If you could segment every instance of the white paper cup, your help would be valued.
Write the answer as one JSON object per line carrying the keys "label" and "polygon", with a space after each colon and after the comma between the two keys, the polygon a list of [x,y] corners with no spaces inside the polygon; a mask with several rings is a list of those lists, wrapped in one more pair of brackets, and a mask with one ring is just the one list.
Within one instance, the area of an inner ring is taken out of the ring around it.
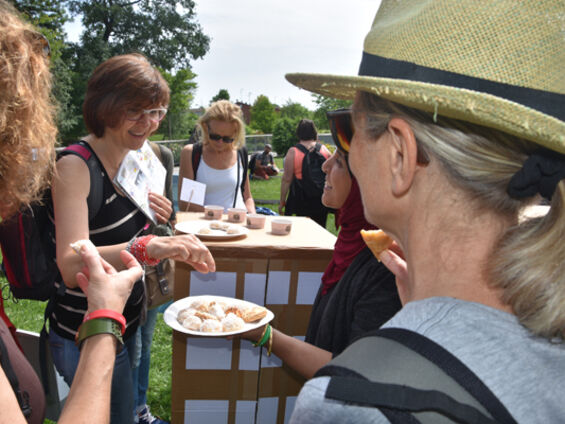
{"label": "white paper cup", "polygon": [[247,214],[247,225],[249,228],[256,229],[260,229],[264,228],[265,223],[266,219],[266,216],[261,214]]}
{"label": "white paper cup", "polygon": [[290,233],[292,225],[292,221],[288,219],[278,218],[276,218],[271,220],[271,230],[273,234],[280,235],[287,235]]}
{"label": "white paper cup", "polygon": [[223,206],[213,205],[205,205],[205,217],[206,219],[215,220],[221,220],[224,209]]}
{"label": "white paper cup", "polygon": [[237,208],[228,208],[228,220],[231,222],[240,223],[245,221],[247,213],[247,209]]}

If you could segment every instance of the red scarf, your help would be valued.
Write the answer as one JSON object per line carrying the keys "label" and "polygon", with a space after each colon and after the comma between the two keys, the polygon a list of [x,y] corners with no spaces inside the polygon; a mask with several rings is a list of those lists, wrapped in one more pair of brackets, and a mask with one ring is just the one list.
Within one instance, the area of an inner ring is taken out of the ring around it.
{"label": "red scarf", "polygon": [[363,207],[359,188],[356,179],[352,177],[352,183],[350,192],[344,204],[336,213],[336,226],[341,227],[334,249],[333,256],[322,277],[322,295],[326,294],[330,288],[334,286],[341,278],[358,253],[366,247],[366,246],[360,234],[360,229],[376,229],[376,227],[366,221],[363,212]]}

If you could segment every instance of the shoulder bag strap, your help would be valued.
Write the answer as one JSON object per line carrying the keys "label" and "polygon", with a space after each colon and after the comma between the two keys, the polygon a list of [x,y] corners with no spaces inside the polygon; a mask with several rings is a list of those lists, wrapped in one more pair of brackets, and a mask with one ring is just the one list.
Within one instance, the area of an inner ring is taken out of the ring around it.
{"label": "shoulder bag strap", "polygon": [[195,143],[194,145],[193,143],[192,158],[192,163],[194,179],[196,182],[196,178],[197,172],[201,158],[202,150],[202,144],[200,143]]}

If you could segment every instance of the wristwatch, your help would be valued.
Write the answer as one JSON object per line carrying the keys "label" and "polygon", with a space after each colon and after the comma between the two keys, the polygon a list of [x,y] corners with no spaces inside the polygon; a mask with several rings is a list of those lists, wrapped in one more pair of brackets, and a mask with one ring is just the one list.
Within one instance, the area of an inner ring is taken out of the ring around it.
{"label": "wristwatch", "polygon": [[99,334],[111,334],[115,336],[118,341],[117,350],[117,354],[123,349],[123,342],[120,324],[114,320],[109,318],[94,318],[82,323],[76,335],[76,343],[81,349],[82,342],[87,338]]}

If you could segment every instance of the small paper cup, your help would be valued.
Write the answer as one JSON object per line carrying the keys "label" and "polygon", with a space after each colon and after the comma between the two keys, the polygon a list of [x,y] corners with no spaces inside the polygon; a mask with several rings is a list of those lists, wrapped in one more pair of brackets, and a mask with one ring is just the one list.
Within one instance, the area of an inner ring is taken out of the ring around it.
{"label": "small paper cup", "polygon": [[205,208],[205,217],[206,219],[215,220],[221,220],[224,209],[223,206],[213,205],[206,205]]}
{"label": "small paper cup", "polygon": [[228,211],[228,220],[231,222],[240,223],[245,221],[247,215],[247,211],[246,209],[238,208],[229,208]]}
{"label": "small paper cup", "polygon": [[273,234],[278,235],[287,235],[290,233],[292,225],[292,221],[288,219],[284,219],[276,218],[271,220],[271,230]]}
{"label": "small paper cup", "polygon": [[260,229],[264,228],[265,223],[266,219],[266,216],[261,214],[247,214],[247,226],[252,229]]}

